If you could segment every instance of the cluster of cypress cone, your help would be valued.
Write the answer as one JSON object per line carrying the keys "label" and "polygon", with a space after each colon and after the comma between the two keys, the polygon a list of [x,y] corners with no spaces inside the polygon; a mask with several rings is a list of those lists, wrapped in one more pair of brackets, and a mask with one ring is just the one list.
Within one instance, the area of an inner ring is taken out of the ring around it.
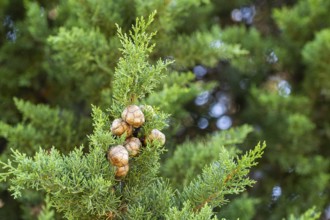
{"label": "cluster of cypress cone", "polygon": [[112,165],[116,166],[116,177],[122,178],[126,176],[129,170],[129,158],[137,156],[141,150],[142,144],[156,140],[160,141],[163,144],[165,144],[165,135],[157,129],[153,129],[146,137],[139,138],[133,135],[134,131],[138,131],[142,127],[145,122],[145,118],[141,108],[136,105],[131,105],[126,107],[122,113],[120,119],[115,119],[112,123],[111,128],[111,132],[117,136],[126,135],[126,139],[123,145],[114,146],[110,148],[107,154],[108,159]]}

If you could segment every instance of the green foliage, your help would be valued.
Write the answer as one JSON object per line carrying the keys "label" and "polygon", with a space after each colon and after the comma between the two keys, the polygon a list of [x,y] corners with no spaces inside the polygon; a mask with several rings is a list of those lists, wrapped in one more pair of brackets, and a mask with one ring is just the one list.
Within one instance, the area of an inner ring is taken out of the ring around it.
{"label": "green foliage", "polygon": [[[219,59],[228,59],[246,54],[246,51],[241,49],[239,45],[222,44],[220,40],[221,30],[215,25],[206,29],[207,21],[212,7],[212,3],[207,0],[183,0],[174,2],[168,1],[162,1],[156,0],[154,1],[136,1],[137,15],[143,15],[152,13],[155,10],[157,10],[157,14],[155,18],[155,22],[151,25],[151,29],[157,31],[158,47],[160,52],[175,59],[175,67],[180,70],[185,69],[194,65],[203,63],[203,64],[211,66],[216,64]],[[198,13],[198,17],[194,15]],[[172,33],[178,33],[175,35]]]}
{"label": "green foliage", "polygon": [[[57,146],[62,145],[62,151],[65,152],[71,149],[70,145],[81,142],[78,135],[76,134],[77,130],[74,127],[74,118],[71,112],[58,108],[51,108],[48,106],[41,104],[37,105],[15,98],[15,104],[22,115],[22,122],[13,126],[3,122],[0,122],[0,130],[1,136],[5,138],[9,141],[8,148],[19,149],[20,151],[31,155],[41,146],[46,149],[49,149],[53,146]],[[7,154],[0,155],[6,159]]]}
{"label": "green foliage", "polygon": [[222,206],[229,201],[224,197],[230,194],[237,194],[243,192],[247,186],[251,186],[255,181],[248,178],[249,169],[257,164],[256,159],[261,158],[263,151],[266,146],[264,142],[261,146],[260,142],[254,149],[245,154],[240,158],[236,158],[236,162],[231,158],[228,152],[224,151],[220,154],[219,159],[204,168],[202,174],[190,183],[183,191],[182,196],[184,200],[189,200],[192,204],[195,210],[199,210],[206,204],[213,208],[218,206]]}
{"label": "green foliage", "polygon": [[[263,128],[269,128],[266,130],[261,130],[257,136],[258,138],[262,137],[266,138],[272,147],[268,148],[269,153],[265,158],[269,163],[276,167],[278,173],[289,173],[289,176],[279,182],[278,177],[274,176],[274,179],[265,179],[265,186],[268,186],[280,184],[285,190],[276,207],[276,215],[274,217],[280,213],[293,213],[298,214],[302,212],[301,206],[303,201],[305,208],[314,204],[316,200],[319,204],[323,204],[325,198],[320,197],[318,193],[307,192],[311,186],[317,192],[321,192],[325,190],[330,177],[327,173],[328,162],[324,156],[315,154],[317,150],[319,141],[314,134],[315,125],[309,117],[311,111],[309,101],[306,97],[296,95],[282,96],[276,92],[264,91],[266,90],[252,89],[253,101],[250,111],[263,116],[261,120],[254,121]],[[296,193],[300,195],[301,199],[293,200],[289,194]],[[299,181],[299,187],[292,183],[296,181]],[[250,115],[248,116],[255,119],[257,115]],[[288,210],[285,212],[279,212],[284,209]],[[315,177],[318,181],[312,181]],[[268,188],[269,192],[272,189]]]}
{"label": "green foliage", "polygon": [[291,8],[287,7],[283,7],[280,9],[275,9],[273,14],[275,21],[278,25],[282,33],[282,44],[286,45],[282,47],[285,51],[282,58],[284,64],[291,68],[295,68],[299,67],[299,62],[301,59],[301,54],[300,52],[306,42],[312,40],[315,33],[329,26],[325,21],[330,19],[328,12],[330,5],[329,1],[323,0],[302,0],[304,1],[299,1]]}
{"label": "green foliage", "polygon": [[[174,2],[168,1],[156,0],[147,2],[142,0],[135,1],[136,5],[136,11],[137,15],[143,15],[152,13],[155,10],[157,10],[156,22],[151,26],[159,31],[158,37],[163,39],[167,38],[171,38],[169,34],[176,32],[182,32],[182,29],[189,29],[185,32],[188,32],[197,28],[204,25],[201,21],[195,28],[188,28],[186,24],[191,24],[194,19],[190,12],[196,11],[200,11],[202,9],[209,11],[210,5],[210,0],[183,0]],[[163,40],[162,44],[167,42],[171,42],[168,40]],[[164,49],[163,46],[163,45],[160,46]]]}
{"label": "green foliage", "polygon": [[55,218],[55,214],[54,210],[51,209],[51,206],[49,197],[46,197],[45,199],[45,203],[42,207],[42,210],[38,216],[38,220],[54,220]]}
{"label": "green foliage", "polygon": [[172,189],[170,188],[168,183],[161,179],[156,179],[158,180],[152,182],[148,187],[141,188],[137,191],[134,192],[134,197],[129,199],[131,204],[128,209],[127,218],[132,219],[156,219],[163,218],[169,212],[168,208],[174,206],[174,202],[173,197],[174,193]]}
{"label": "green foliage", "polygon": [[[50,194],[53,206],[59,211],[63,212],[68,219],[72,219],[75,216],[87,216],[83,218],[88,219],[91,215],[104,214],[104,209],[115,209],[119,202],[119,198],[109,191],[115,182],[114,177],[114,172],[109,166],[104,156],[104,151],[99,148],[92,149],[89,155],[83,156],[82,148],[78,148],[73,151],[67,156],[61,155],[55,148],[50,151],[41,150],[32,158],[27,157],[26,155],[22,154],[17,151],[13,151],[14,158],[13,162],[9,160],[7,164],[2,163],[5,169],[9,169],[9,173],[1,176],[4,181],[10,174],[15,177],[10,179],[11,185],[10,189],[15,197],[21,196],[22,190],[25,188],[41,189]],[[75,201],[80,201],[78,205]]]}
{"label": "green foliage", "polygon": [[[0,31],[1,35],[0,44],[1,51],[0,56],[1,70],[0,77],[7,80],[0,80],[0,86],[1,90],[0,95],[1,102],[0,104],[2,111],[1,119],[8,122],[17,122],[17,115],[15,111],[10,111],[10,109],[14,109],[14,103],[11,101],[13,96],[27,97],[36,96],[35,94],[41,90],[43,82],[40,77],[46,68],[45,63],[46,51],[44,47],[46,43],[45,39],[49,34],[49,29],[46,22],[45,17],[40,8],[36,2],[25,2],[24,5],[26,9],[26,13],[24,21],[14,18],[9,14],[11,10],[9,0],[7,6],[5,2],[5,7],[1,7],[1,20],[4,18],[2,27]],[[19,11],[23,6],[18,6],[15,9]],[[28,90],[25,88],[31,88]]]}
{"label": "green foliage", "polygon": [[[14,75],[13,77],[18,75],[20,70],[29,72],[29,74],[19,80],[18,85],[23,86],[29,85],[34,78],[38,72],[34,72],[30,62],[34,63],[34,65],[42,65],[41,59],[43,58],[44,52],[42,47],[45,42],[41,39],[47,36],[47,28],[45,20],[40,15],[41,12],[40,9],[36,3],[32,3],[27,5],[26,19],[24,23],[18,22],[16,28],[25,32],[20,32],[17,38],[22,37],[22,39],[19,46],[8,42],[4,45],[4,49],[11,53],[15,52],[14,47],[16,50],[21,48],[26,55],[31,49],[37,50],[32,57],[28,57],[28,59],[19,59],[14,61],[10,60],[10,56],[3,56],[2,61],[14,67],[15,63],[17,68],[11,68],[4,72],[8,74],[10,73],[6,71],[13,71]],[[26,29],[22,28],[26,24],[29,28]],[[10,84],[6,85],[11,87],[15,85]],[[13,82],[8,81],[12,84]],[[39,27],[38,29],[34,27]],[[7,76],[10,77],[10,75]]]}
{"label": "green foliage", "polygon": [[218,216],[224,217],[227,219],[235,219],[244,220],[253,219],[253,216],[255,216],[256,208],[255,206],[260,203],[260,200],[256,198],[249,198],[246,192],[240,197],[234,199],[222,209],[219,211]]}
{"label": "green foliage", "polygon": [[[113,57],[117,57],[117,51],[113,47],[118,45],[116,39],[113,41],[108,43],[104,35],[98,30],[88,30],[88,31],[75,27],[69,30],[62,28],[59,31],[57,35],[48,38],[48,42],[53,52],[52,57],[53,63],[49,72],[49,79],[54,83],[56,83],[57,87],[52,89],[51,93],[56,93],[62,99],[61,102],[71,106],[73,105],[72,101],[73,99],[77,103],[87,100],[95,104],[101,103],[99,93],[109,87],[109,83],[114,71],[107,65],[114,65],[116,60],[112,60]],[[100,88],[97,90],[94,88]]]}
{"label": "green foliage", "polygon": [[[329,166],[325,155],[329,153],[327,146],[328,140],[327,131],[329,117],[327,113],[328,103],[326,92],[328,87],[326,60],[328,60],[327,50],[329,24],[324,20],[329,20],[328,10],[330,5],[328,1],[303,0],[293,2],[289,5],[284,1],[262,5],[256,5],[258,8],[253,27],[229,26],[223,29],[222,39],[226,42],[231,43],[241,42],[243,48],[249,51],[248,56],[236,59],[225,67],[224,74],[237,77],[228,77],[232,92],[239,99],[244,100],[238,104],[245,106],[238,118],[243,122],[253,124],[257,131],[253,135],[249,141],[254,141],[258,139],[266,139],[268,147],[267,153],[262,161],[261,168],[255,172],[261,175],[257,191],[251,191],[251,196],[260,198],[260,203],[256,205],[256,214],[253,218],[281,219],[292,213],[292,216],[299,216],[310,207],[315,206],[323,210],[327,205],[329,178]],[[280,197],[271,197],[275,186],[281,189]],[[243,82],[244,88],[234,87],[238,83]],[[267,11],[272,11],[272,19],[266,15]]]}
{"label": "green foliage", "polygon": [[[126,137],[114,138],[109,130],[112,119],[120,117],[121,110],[129,103],[141,105],[147,120],[139,134],[140,138],[154,128],[165,129],[169,153],[159,160],[166,148],[151,145],[145,146],[139,157],[130,159],[130,173],[122,183],[114,182],[116,196],[120,196],[120,202],[115,210],[98,208],[104,214],[85,214],[94,218],[175,219],[208,219],[214,217],[213,211],[217,213],[218,218],[279,219],[289,216],[299,220],[304,212],[314,205],[321,211],[328,205],[329,197],[328,189],[330,178],[328,155],[330,135],[328,62],[329,58],[329,16],[330,4],[328,0],[268,1],[180,0],[174,1],[152,0],[111,1],[101,0],[38,1],[2,0],[0,4],[0,15],[2,24],[0,28],[0,137],[1,160],[6,162],[11,151],[25,153],[32,164],[37,163],[30,157],[38,150],[44,155],[53,145],[60,155],[55,159],[64,160],[75,146],[85,146],[77,156],[85,158],[97,148],[105,154],[110,145],[122,144]],[[238,197],[231,195],[224,198],[233,201],[220,208],[207,205],[198,212],[193,212],[193,202],[178,199],[176,192],[189,185],[194,178],[223,155],[229,159],[258,140],[267,140],[268,148],[260,166],[250,174],[260,182],[255,189],[249,191],[249,197]],[[0,210],[0,218],[21,219],[36,219],[43,203],[44,191],[22,189],[22,195],[15,204],[7,195],[11,177],[0,184],[3,190],[0,195],[5,204]],[[246,140],[247,131],[242,127],[228,139],[220,137],[233,131],[215,132],[214,118],[208,115],[209,107],[221,92],[228,94],[233,104],[226,113],[232,118],[234,126],[246,123],[253,125],[254,131]],[[252,24],[231,21],[230,16],[234,9],[241,11],[256,6]],[[136,27],[135,17],[146,17],[156,11],[153,21],[146,30]],[[197,109],[192,100],[203,91],[210,91],[209,102]],[[203,79],[197,79],[191,71],[197,65],[207,66],[207,73]],[[195,124],[200,117],[208,119],[210,125],[202,131]],[[281,195],[277,198],[271,196],[275,186],[282,188]],[[186,134],[192,138],[186,143],[181,144]],[[121,35],[117,36],[116,24],[121,27]],[[162,174],[170,180],[159,178]],[[92,110],[93,103],[93,121],[90,117]],[[125,55],[125,46],[130,52]],[[85,211],[89,209],[79,204]],[[114,172],[108,164],[110,173]]]}
{"label": "green foliage", "polygon": [[308,72],[306,75],[306,84],[310,92],[313,97],[317,97],[322,96],[328,101],[330,100],[330,84],[328,80],[329,73],[328,62],[330,55],[330,28],[321,31],[317,33],[314,40],[310,42],[305,45],[302,51],[302,55],[305,63],[308,67]]}
{"label": "green foliage", "polygon": [[[189,110],[184,108],[178,103],[188,103],[200,93],[202,89],[209,90],[215,87],[215,83],[208,83],[194,82],[195,78],[194,74],[190,72],[173,72],[167,73],[166,77],[162,79],[162,83],[158,93],[151,93],[146,99],[142,101],[152,106],[156,106],[171,115],[168,121],[171,129],[167,129],[167,133],[174,134],[180,129],[184,128],[184,123],[189,117]],[[176,141],[171,139],[167,141],[175,142]]]}
{"label": "green foliage", "polygon": [[[224,42],[234,44],[240,44],[244,49],[248,51],[248,55],[236,58],[232,61],[232,65],[239,70],[241,75],[255,76],[256,72],[260,72],[264,75],[269,68],[266,64],[266,57],[268,53],[275,49],[273,44],[272,46],[267,40],[263,39],[260,33],[254,28],[248,29],[242,26],[233,26],[225,29],[222,33],[221,38]],[[258,42],[258,44],[255,43]]]}
{"label": "green foliage", "polygon": [[[98,107],[93,106],[93,133],[88,136],[89,141],[88,146],[74,147],[68,154],[63,154],[61,145],[64,141],[58,141],[58,146],[47,149],[39,148],[38,152],[32,157],[16,149],[12,149],[12,157],[5,162],[0,162],[3,168],[0,178],[0,182],[8,182],[10,190],[15,198],[22,197],[26,189],[33,189],[47,194],[47,204],[53,207],[67,219],[104,219],[108,218],[129,219],[147,219],[158,218],[177,219],[181,217],[186,217],[190,219],[216,219],[212,209],[221,206],[227,202],[226,196],[239,193],[255,182],[247,177],[250,168],[257,164],[256,159],[260,158],[266,145],[258,145],[241,157],[236,156],[237,150],[227,151],[224,147],[220,147],[219,154],[216,160],[194,171],[202,173],[197,178],[192,179],[182,191],[172,189],[168,181],[164,180],[159,174],[161,154],[166,150],[157,142],[148,143],[142,148],[138,157],[130,158],[130,169],[128,175],[121,179],[115,177],[115,167],[109,164],[105,155],[109,147],[123,143],[126,137],[115,137],[109,129],[110,123],[108,115]],[[129,36],[117,31],[123,47],[122,52],[124,57],[120,58],[114,75],[113,100],[112,110],[110,118],[118,117],[123,107],[142,99],[154,89],[161,80],[161,72],[169,63],[158,61],[154,66],[149,64],[148,58],[153,47],[149,42],[154,34],[147,34],[146,29],[153,19],[152,14],[146,22],[143,18],[137,19],[132,31]],[[51,109],[42,105],[34,105],[16,99],[17,108],[23,113],[23,122],[29,121],[27,126],[36,127],[35,133],[40,127],[58,137],[75,136],[71,131],[71,122],[62,121],[59,109]],[[143,127],[146,134],[153,128],[161,129],[165,126],[168,115],[156,108],[144,104],[142,108],[147,121]],[[245,126],[240,129],[229,131],[215,136],[210,144],[219,147],[216,142],[222,141],[224,145],[240,144],[252,128]],[[39,219],[52,219],[54,214],[47,205]],[[70,113],[64,112],[62,117],[73,118]],[[58,126],[67,128],[57,135]],[[3,127],[4,134],[11,126]],[[57,122],[54,126],[46,121]],[[197,145],[196,150],[201,150],[201,145]],[[40,139],[44,138],[47,134],[41,134]],[[217,149],[211,145],[209,149]]]}
{"label": "green foliage", "polygon": [[[177,113],[178,118],[185,115],[184,110],[176,103],[184,103],[189,101],[193,99],[200,91],[202,85],[195,83],[190,86],[187,86],[194,80],[195,76],[190,72],[184,73],[172,72],[171,74],[167,73],[167,77],[162,79],[161,91],[157,93],[152,93],[146,98],[145,102],[153,106],[157,106],[164,111],[171,114]],[[163,101],[166,100],[166,102]]]}
{"label": "green foliage", "polygon": [[[313,33],[325,27],[324,20],[330,18],[327,12],[330,6],[329,2],[325,0],[304,0],[298,2],[293,8],[283,7],[279,9],[274,10],[274,16],[277,23],[284,35],[292,40],[295,40],[297,44],[304,43],[313,37]],[[307,27],[311,28],[313,29],[304,29]],[[286,15],[290,14],[290,16]]]}
{"label": "green foliage", "polygon": [[309,209],[298,217],[293,216],[295,215],[290,215],[288,219],[289,220],[315,220],[320,218],[321,214],[320,212],[317,212],[315,207],[313,207]]}
{"label": "green foliage", "polygon": [[172,220],[179,219],[184,219],[201,220],[205,220],[212,219],[216,220],[218,218],[215,216],[213,216],[212,208],[206,204],[206,205],[202,207],[200,211],[198,213],[191,211],[193,210],[193,206],[188,202],[187,202],[183,204],[183,206],[182,210],[178,210],[176,207],[172,208],[166,216],[166,219]]}
{"label": "green foliage", "polygon": [[[116,30],[115,23],[117,23],[121,26],[125,24],[125,16],[121,16],[126,12],[131,11],[129,7],[134,3],[131,1],[113,2],[103,1],[95,2],[91,0],[84,0],[79,2],[72,0],[67,1],[62,1],[59,7],[59,12],[63,11],[63,15],[68,14],[67,26],[77,26],[85,28],[95,27],[99,27],[102,31],[104,33],[108,35],[115,35]],[[131,17],[131,23],[133,20]]]}
{"label": "green foliage", "polygon": [[181,35],[171,43],[172,47],[176,48],[180,45],[180,50],[175,50],[171,54],[174,58],[178,57],[182,57],[177,63],[178,66],[182,68],[186,65],[191,66],[196,63],[202,63],[208,66],[213,66],[217,63],[219,59],[231,59],[235,57],[243,55],[247,53],[247,51],[241,49],[239,45],[231,44],[223,44],[220,38],[220,34],[221,32],[219,28],[215,26],[208,32],[197,31],[192,35]]}
{"label": "green foliage", "polygon": [[[218,133],[209,136],[204,138],[200,141],[187,141],[176,149],[173,155],[168,159],[167,159],[162,168],[164,175],[172,180],[172,184],[177,188],[182,188],[188,185],[189,182],[194,178],[196,174],[201,172],[205,165],[215,162],[222,153],[229,151],[230,156],[234,155],[238,153],[236,148],[233,148],[234,145],[241,144],[245,139],[248,133],[252,132],[252,128],[248,126],[243,126],[236,129],[232,129]],[[174,169],[177,172],[173,172]]]}
{"label": "green foliage", "polygon": [[[120,28],[118,28],[118,35],[123,47],[120,51],[124,54],[119,60],[114,77],[113,97],[116,104],[114,106],[121,104],[120,109],[143,98],[153,90],[164,76],[160,75],[169,63],[159,60],[156,65],[150,65],[147,60],[155,45],[150,45],[151,38],[156,34],[154,33],[150,34],[146,32],[146,29],[153,20],[154,13],[150,15],[147,23],[143,18],[137,19],[136,27],[135,25],[129,35],[123,34]],[[118,111],[117,108],[112,115],[119,115],[122,110]]]}

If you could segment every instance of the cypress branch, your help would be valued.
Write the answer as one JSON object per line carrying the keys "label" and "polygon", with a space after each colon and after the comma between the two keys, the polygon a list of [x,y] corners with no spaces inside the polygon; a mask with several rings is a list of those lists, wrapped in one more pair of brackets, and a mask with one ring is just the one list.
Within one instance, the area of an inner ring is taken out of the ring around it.
{"label": "cypress branch", "polygon": [[[0,174],[0,182],[8,181],[12,192],[15,198],[22,196],[25,189],[33,189],[44,192],[49,195],[50,205],[54,207],[68,219],[95,219],[116,218],[149,219],[153,218],[182,219],[215,219],[212,209],[227,202],[225,195],[239,193],[254,182],[245,176],[251,167],[257,164],[255,160],[261,157],[265,144],[259,145],[254,149],[235,161],[233,156],[238,150],[227,150],[223,147],[216,149],[219,140],[224,145],[240,144],[251,130],[248,126],[215,135],[210,143],[217,145],[212,149],[219,153],[217,160],[213,157],[210,165],[206,165],[203,170],[196,168],[203,173],[196,178],[177,195],[178,187],[173,190],[168,181],[161,178],[159,173],[160,167],[160,156],[165,150],[160,141],[154,140],[144,141],[138,156],[129,158],[129,172],[119,178],[116,174],[118,168],[110,164],[105,155],[109,147],[124,144],[127,135],[116,136],[109,130],[110,124],[108,115],[103,112],[100,107],[92,106],[93,132],[89,137],[89,148],[82,146],[75,148],[67,154],[63,154],[54,147],[49,150],[40,148],[33,158],[17,150],[12,150],[12,159],[2,162],[3,170]],[[158,86],[164,76],[162,73],[171,62],[158,60],[155,64],[150,64],[148,57],[155,45],[150,43],[155,33],[148,33],[147,29],[156,13],[152,13],[146,22],[143,18],[138,18],[130,33],[125,35],[118,27],[118,35],[123,46],[122,50],[122,56],[119,60],[114,76],[113,101],[111,108],[111,118],[119,118],[123,110],[127,105],[139,103]],[[144,104],[141,108],[145,117],[145,121],[138,136],[146,138],[152,129],[161,129],[167,126],[168,115],[157,108]],[[43,125],[38,121],[39,117],[31,112],[32,106],[26,105],[28,115],[36,121],[35,125]],[[39,110],[48,112],[47,108],[39,106]],[[201,145],[197,145],[194,150],[201,151]],[[175,75],[172,79],[181,77]],[[50,116],[55,113],[50,111]]]}
{"label": "cypress branch", "polygon": [[123,34],[121,28],[117,26],[118,28],[118,35],[123,48],[121,48],[122,56],[118,62],[114,76],[113,96],[115,109],[112,109],[112,115],[119,115],[123,107],[137,102],[153,91],[164,76],[162,73],[171,62],[172,61],[165,61],[158,60],[154,65],[149,63],[148,58],[155,45],[156,44],[151,44],[152,37],[157,33],[148,33],[147,29],[153,20],[156,12],[154,12],[149,17],[147,21],[142,17],[137,19],[135,25],[129,33],[129,35]]}
{"label": "cypress branch", "polygon": [[206,203],[212,207],[221,206],[229,201],[224,197],[229,194],[237,194],[245,190],[246,186],[251,186],[255,181],[245,176],[248,174],[250,168],[257,165],[256,159],[261,158],[264,149],[266,146],[264,142],[261,146],[260,143],[252,150],[251,150],[240,158],[238,158],[236,163],[225,150],[222,155],[219,155],[220,159],[209,166],[207,166],[203,169],[203,173],[194,180],[188,186],[184,188],[182,196],[184,201],[189,200],[195,206],[194,211],[199,211]]}

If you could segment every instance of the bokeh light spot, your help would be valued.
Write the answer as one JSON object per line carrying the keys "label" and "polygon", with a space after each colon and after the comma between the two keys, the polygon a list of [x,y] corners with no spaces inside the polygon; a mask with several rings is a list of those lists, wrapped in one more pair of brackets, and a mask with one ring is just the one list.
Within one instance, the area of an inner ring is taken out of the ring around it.
{"label": "bokeh light spot", "polygon": [[218,102],[214,104],[210,107],[210,109],[209,113],[211,117],[217,118],[224,114],[226,111],[226,107],[222,102]]}
{"label": "bokeh light spot", "polygon": [[232,125],[232,120],[229,116],[225,115],[221,117],[217,120],[216,125],[219,129],[224,130],[225,130],[229,129]]}
{"label": "bokeh light spot", "polygon": [[282,192],[282,190],[280,186],[274,186],[272,192],[272,200],[275,201],[281,196]]}
{"label": "bokeh light spot", "polygon": [[197,79],[201,79],[202,78],[207,74],[207,69],[204,67],[200,65],[198,65],[194,67],[193,70],[194,73]]}
{"label": "bokeh light spot", "polygon": [[198,127],[201,129],[206,129],[208,127],[209,123],[207,119],[205,118],[200,118],[198,122]]}
{"label": "bokeh light spot", "polygon": [[210,93],[207,91],[201,93],[196,97],[195,102],[195,104],[199,106],[203,105],[207,103],[210,97]]}

